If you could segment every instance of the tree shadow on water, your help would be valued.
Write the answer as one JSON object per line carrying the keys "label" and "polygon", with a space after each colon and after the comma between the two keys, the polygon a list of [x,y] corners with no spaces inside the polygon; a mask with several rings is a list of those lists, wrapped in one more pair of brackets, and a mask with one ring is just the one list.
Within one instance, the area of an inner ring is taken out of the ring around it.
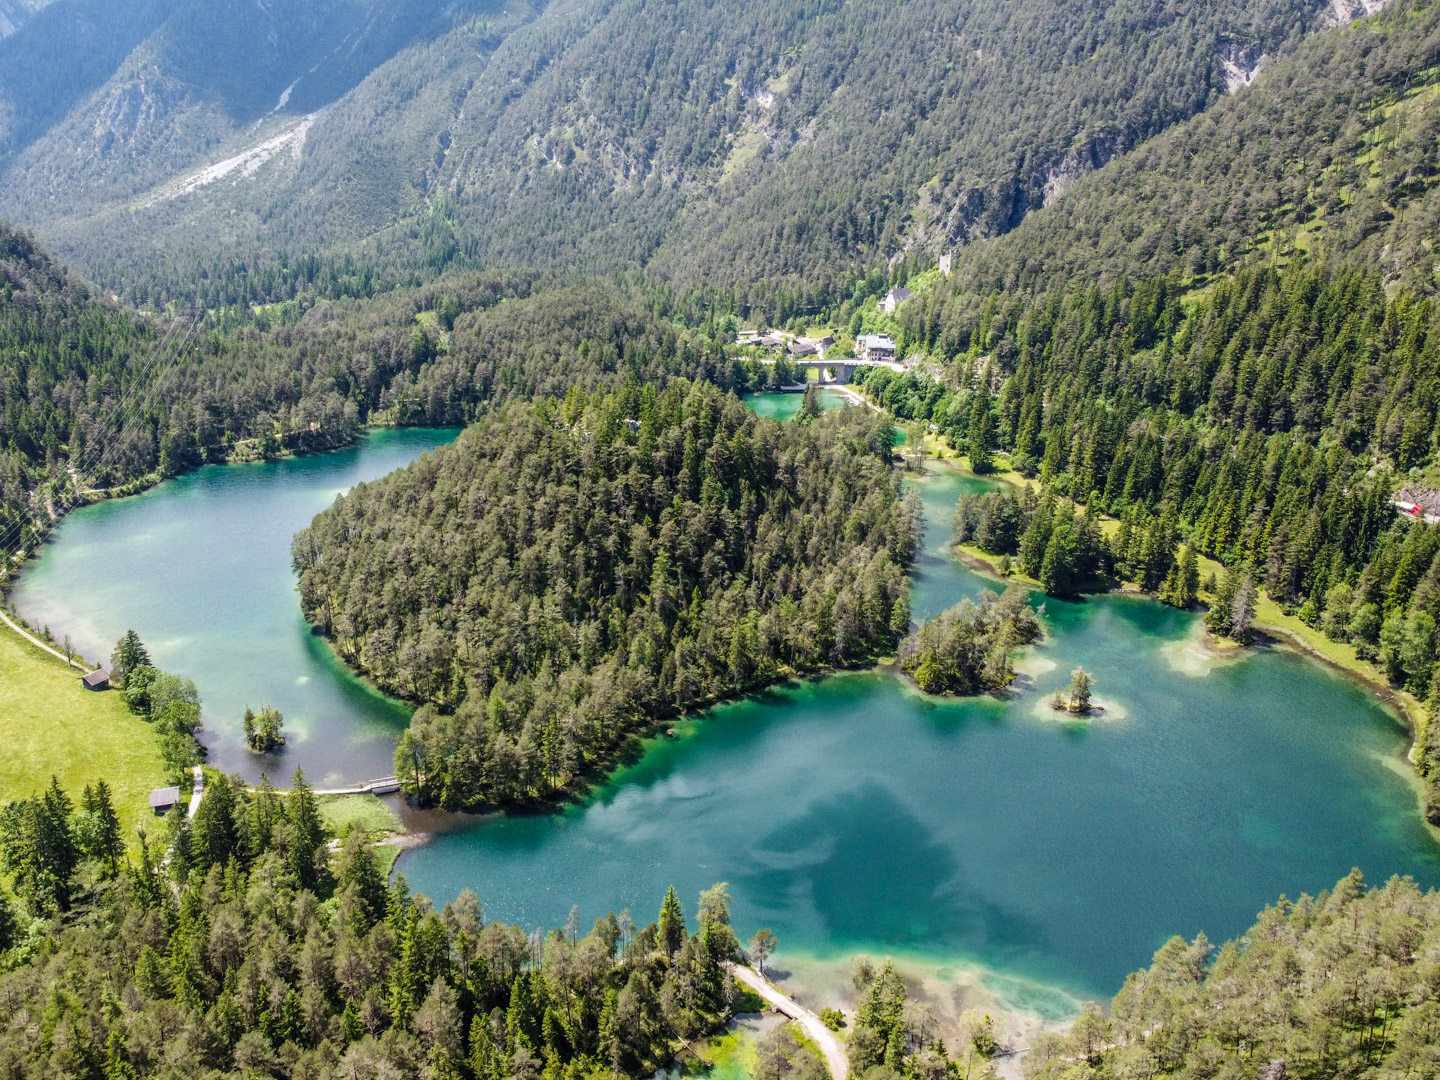
{"label": "tree shadow on water", "polygon": [[836,944],[945,950],[994,959],[999,953],[1030,954],[1050,948],[1046,930],[1032,920],[989,900],[975,882],[967,881],[955,852],[932,836],[932,830],[885,787],[871,781],[842,796],[815,803],[802,814],[777,826],[753,847],[748,871],[736,876],[744,891],[777,907],[790,907],[797,922],[804,920],[807,907],[822,921],[816,932]]}

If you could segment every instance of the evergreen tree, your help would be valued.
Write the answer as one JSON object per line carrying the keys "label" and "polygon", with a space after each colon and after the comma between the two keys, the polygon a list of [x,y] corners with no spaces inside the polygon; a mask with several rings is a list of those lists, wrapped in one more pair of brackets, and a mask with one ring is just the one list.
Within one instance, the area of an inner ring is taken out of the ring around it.
{"label": "evergreen tree", "polygon": [[142,667],[150,667],[152,663],[148,651],[137,634],[133,629],[129,629],[117,642],[111,658],[111,680],[114,685],[123,688],[130,673]]}
{"label": "evergreen tree", "polygon": [[1042,587],[1047,594],[1054,596],[1066,596],[1074,592],[1077,567],[1075,538],[1072,528],[1068,523],[1060,522],[1054,528],[1049,538],[1041,564],[1039,578]]}
{"label": "evergreen tree", "polygon": [[682,909],[672,884],[668,889],[663,899],[657,923],[657,934],[660,947],[670,956],[674,956],[684,944],[686,937],[686,929]]}
{"label": "evergreen tree", "polygon": [[1210,632],[1218,636],[1230,636],[1233,623],[1233,609],[1241,578],[1238,573],[1227,570],[1213,591],[1214,599],[1205,617],[1205,623]]}
{"label": "evergreen tree", "polygon": [[285,798],[285,815],[289,828],[289,862],[291,871],[302,887],[318,892],[326,873],[321,859],[326,841],[326,831],[317,800],[301,769],[297,768],[293,776],[291,793]]}
{"label": "evergreen tree", "polygon": [[807,383],[803,393],[801,405],[796,420],[803,422],[815,419],[821,415],[822,409],[820,404],[818,387],[813,383]]}
{"label": "evergreen tree", "polygon": [[195,866],[201,870],[207,870],[212,866],[224,867],[241,849],[240,824],[237,820],[236,786],[244,784],[221,774],[209,782],[193,819],[190,832],[190,856]]}
{"label": "evergreen tree", "polygon": [[1078,666],[1072,672],[1071,680],[1066,691],[1066,710],[1072,714],[1083,715],[1089,713],[1092,708],[1092,698],[1093,676]]}
{"label": "evergreen tree", "polygon": [[986,474],[994,470],[992,454],[994,434],[994,420],[992,414],[988,372],[978,380],[971,408],[966,443],[966,451],[971,470],[977,474]]}
{"label": "evergreen tree", "polygon": [[1186,544],[1182,550],[1179,575],[1179,590],[1176,596],[1177,602],[1176,606],[1185,609],[1192,607],[1198,599],[1199,579],[1198,558],[1193,544]]}
{"label": "evergreen tree", "polygon": [[1248,644],[1254,637],[1253,625],[1257,596],[1256,586],[1252,575],[1247,571],[1243,576],[1235,592],[1230,611],[1229,634],[1234,640],[1242,644]]}
{"label": "evergreen tree", "polygon": [[58,784],[58,779],[52,776],[51,784],[42,795],[9,803],[0,814],[0,863],[11,875],[17,895],[37,914],[68,910],[71,903],[74,873],[81,855],[72,831],[72,804]]}
{"label": "evergreen tree", "polygon": [[117,873],[120,861],[124,854],[124,846],[119,819],[113,805],[110,789],[105,780],[101,779],[83,789],[82,806],[87,816],[83,855],[102,864],[104,878],[111,878]]}
{"label": "evergreen tree", "polygon": [[264,705],[257,717],[248,706],[242,719],[242,726],[250,749],[257,753],[270,753],[282,747],[286,742],[283,732],[283,716],[280,711],[269,705]]}

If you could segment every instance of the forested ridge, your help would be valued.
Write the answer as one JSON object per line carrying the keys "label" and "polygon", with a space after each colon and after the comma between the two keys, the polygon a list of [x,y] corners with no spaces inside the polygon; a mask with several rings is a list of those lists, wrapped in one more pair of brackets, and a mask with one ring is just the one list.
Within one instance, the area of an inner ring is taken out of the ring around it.
{"label": "forested ridge", "polygon": [[[800,3],[772,0],[727,9],[695,2],[520,4],[277,3],[222,19],[194,0],[149,0],[126,14],[58,8],[0,45],[0,149],[0,209],[31,226],[106,287],[142,303],[287,299],[276,252],[335,265],[356,258],[369,274],[427,280],[449,267],[565,266],[593,273],[646,270],[678,289],[715,288],[770,315],[839,302],[854,276],[906,252],[923,256],[1005,232],[1079,176],[1211,105],[1263,55],[1282,55],[1336,18],[1331,4],[1204,0],[1181,7],[1126,3]],[[289,133],[299,141],[216,184],[186,184],[198,169]],[[254,279],[224,273],[237,262],[261,269]],[[91,49],[65,49],[90,35],[100,38]],[[229,57],[246,55],[243,77]]]}
{"label": "forested ridge", "polygon": [[535,275],[453,275],[430,285],[373,299],[326,302],[304,312],[284,309],[238,326],[212,325],[187,315],[145,318],[108,303],[60,267],[25,233],[0,226],[0,551],[30,551],[60,515],[73,505],[206,464],[333,448],[350,442],[366,423],[460,425],[511,396],[563,392],[572,384],[593,387],[632,377],[659,381],[678,373],[727,385],[743,375],[716,344],[658,317],[632,293],[611,286],[546,280],[538,291]]}
{"label": "forested ridge", "polygon": [[976,325],[988,305],[1024,305],[1037,294],[1179,271],[1200,280],[1249,258],[1273,259],[1321,252],[1332,262],[1373,271],[1427,295],[1437,288],[1431,244],[1440,210],[1436,93],[1440,62],[1440,12],[1433,3],[1399,2],[1349,27],[1308,38],[1290,55],[1277,59],[1253,84],[1075,182],[1066,194],[1001,238],[957,250],[952,277],[905,312],[907,325],[918,335]]}
{"label": "forested ridge", "polygon": [[662,390],[632,380],[616,391],[513,403],[486,416],[452,445],[340,498],[294,541],[294,560],[305,614],[345,658],[390,692],[424,703],[396,751],[397,773],[417,798],[453,808],[554,792],[649,721],[769,683],[787,673],[858,664],[890,651],[909,625],[905,573],[915,545],[916,513],[891,465],[889,421],[859,409],[789,426],[759,419],[736,399],[707,384],[675,380]]}

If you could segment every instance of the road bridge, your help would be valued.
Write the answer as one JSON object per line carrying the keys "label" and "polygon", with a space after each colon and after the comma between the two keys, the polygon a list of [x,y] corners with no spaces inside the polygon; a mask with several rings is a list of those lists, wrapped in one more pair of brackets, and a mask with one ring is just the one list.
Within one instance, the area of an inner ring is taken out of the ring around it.
{"label": "road bridge", "polygon": [[[854,358],[812,358],[801,357],[790,360],[797,368],[805,368],[807,383],[844,385],[853,382],[856,371],[862,368],[882,367],[897,372],[905,371],[904,366],[897,361],[869,360]],[[760,363],[768,365],[776,363],[776,359],[761,359]],[[815,368],[816,378],[809,375],[809,368]]]}

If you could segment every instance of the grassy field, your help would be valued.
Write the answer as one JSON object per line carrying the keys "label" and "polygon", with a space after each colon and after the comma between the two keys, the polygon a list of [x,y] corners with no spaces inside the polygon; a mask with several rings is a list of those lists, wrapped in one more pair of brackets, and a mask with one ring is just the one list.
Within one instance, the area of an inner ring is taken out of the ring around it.
{"label": "grassy field", "polygon": [[374,849],[382,873],[389,875],[403,849],[397,845],[380,841],[407,832],[405,826],[387,804],[373,794],[319,796],[321,814],[337,838],[343,838],[353,827],[370,834],[370,840],[378,845]]}
{"label": "grassy field", "polygon": [[376,796],[371,794],[320,796],[318,801],[322,815],[337,837],[343,837],[353,827],[369,833],[402,833],[406,831],[402,823],[389,807]]}
{"label": "grassy field", "polygon": [[26,796],[47,786],[53,773],[77,803],[85,785],[103,778],[110,785],[126,839],[133,844],[135,825],[153,819],[148,807],[148,791],[167,782],[157,740],[151,727],[128,710],[118,691],[92,692],[82,688],[78,671],[29,644],[0,623],[0,803]]}

